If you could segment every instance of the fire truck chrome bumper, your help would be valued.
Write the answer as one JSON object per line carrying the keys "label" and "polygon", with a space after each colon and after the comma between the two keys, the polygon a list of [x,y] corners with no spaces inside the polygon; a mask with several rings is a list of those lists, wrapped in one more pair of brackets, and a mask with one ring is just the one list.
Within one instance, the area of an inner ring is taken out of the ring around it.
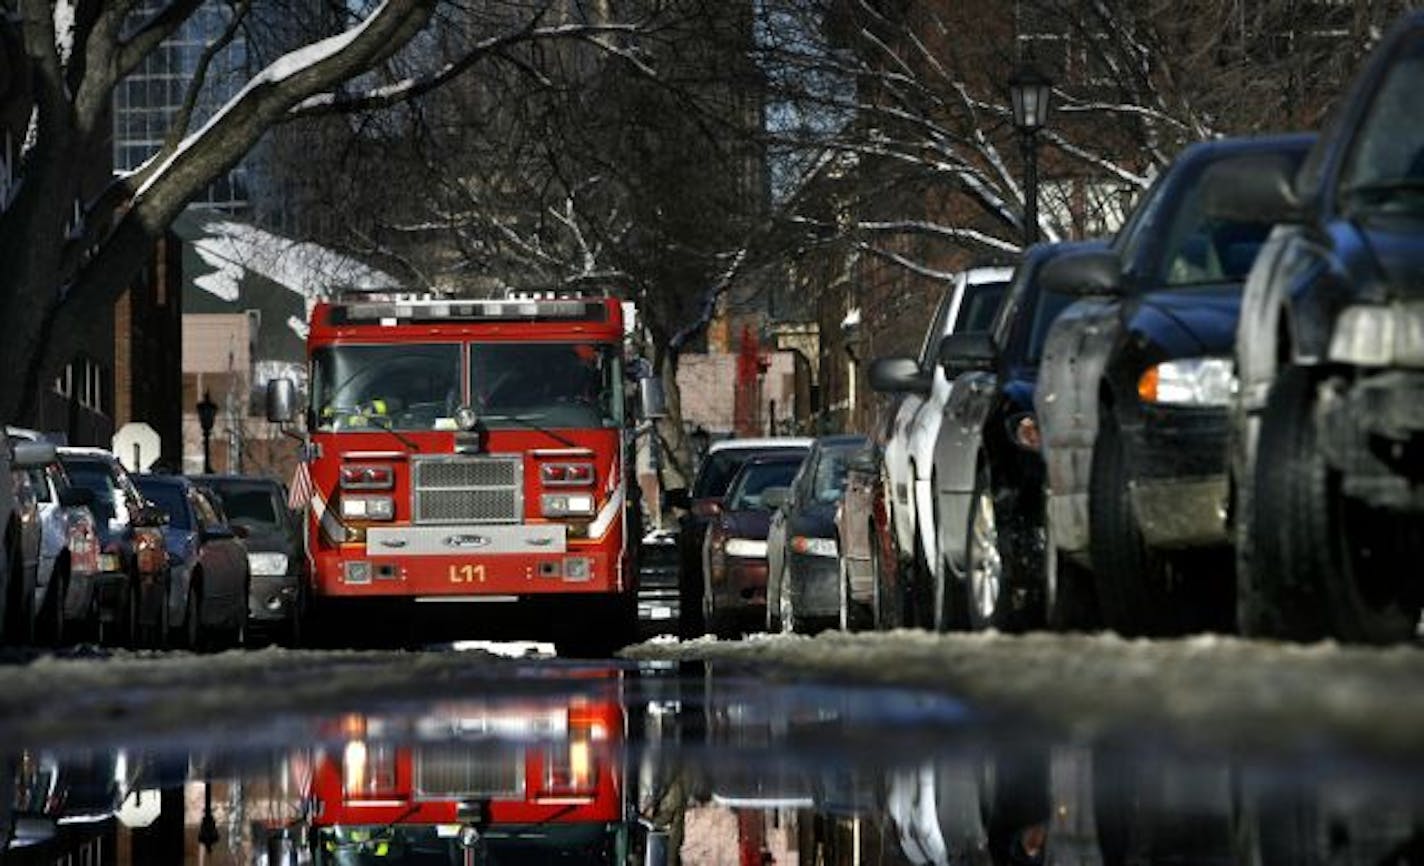
{"label": "fire truck chrome bumper", "polygon": [[560,524],[540,524],[536,525],[486,525],[419,527],[372,527],[367,530],[366,556],[480,554],[537,553],[566,553],[567,526]]}

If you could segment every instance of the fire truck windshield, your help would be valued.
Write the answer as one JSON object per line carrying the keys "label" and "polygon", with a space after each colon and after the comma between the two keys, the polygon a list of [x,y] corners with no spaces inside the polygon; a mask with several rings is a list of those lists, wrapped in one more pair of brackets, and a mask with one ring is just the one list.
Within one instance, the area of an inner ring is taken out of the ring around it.
{"label": "fire truck windshield", "polygon": [[623,389],[622,358],[617,346],[580,343],[485,343],[470,346],[470,381],[473,406],[489,427],[519,426],[521,422],[536,422],[547,428],[620,427],[623,421]]}
{"label": "fire truck windshield", "polygon": [[440,344],[350,345],[323,347],[313,352],[313,403],[317,411],[317,427],[323,430],[430,430],[453,425],[454,412],[462,402],[461,367],[461,346],[457,343]]}
{"label": "fire truck windshield", "polygon": [[520,343],[471,343],[468,374],[463,376],[462,347],[459,343],[326,346],[312,352],[313,401],[318,429],[328,431],[396,430],[454,430],[456,411],[467,399],[487,428],[529,427],[532,423],[547,428],[621,427],[625,412],[621,353],[617,346],[586,343]]}

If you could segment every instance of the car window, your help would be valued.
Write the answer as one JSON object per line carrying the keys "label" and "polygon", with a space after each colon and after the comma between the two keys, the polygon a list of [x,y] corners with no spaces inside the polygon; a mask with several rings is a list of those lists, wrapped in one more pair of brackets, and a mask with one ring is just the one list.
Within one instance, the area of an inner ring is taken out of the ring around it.
{"label": "car window", "polygon": [[228,484],[215,487],[214,491],[218,496],[221,509],[232,522],[264,526],[281,526],[282,520],[271,488],[257,485],[240,485]]}
{"label": "car window", "polygon": [[829,449],[821,452],[814,471],[811,494],[816,501],[824,503],[835,502],[842,498],[845,490],[849,459],[854,452],[846,449]]}
{"label": "car window", "polygon": [[944,293],[936,310],[935,316],[926,333],[918,357],[919,363],[922,369],[928,369],[935,359],[939,344],[946,332],[946,321],[953,305],[954,287]]}
{"label": "car window", "polygon": [[1351,146],[1340,177],[1339,195],[1344,206],[1351,209],[1366,208],[1395,212],[1424,213],[1424,119],[1424,89],[1418,86],[1424,74],[1424,37],[1415,37],[1404,44],[1374,95]]}
{"label": "car window", "polygon": [[1039,292],[1032,314],[1024,356],[1024,362],[1031,365],[1040,362],[1046,337],[1053,322],[1073,301],[1073,297],[1065,294],[1049,292]]}
{"label": "car window", "polygon": [[1159,286],[1179,287],[1244,280],[1272,227],[1266,223],[1211,219],[1203,212],[1200,184],[1193,184],[1184,190],[1167,234],[1162,264],[1154,282]]}
{"label": "car window", "polygon": [[37,467],[28,470],[29,480],[38,503],[47,504],[51,502],[50,487],[47,480],[47,470],[43,467]]}
{"label": "car window", "polygon": [[746,465],[738,475],[727,496],[729,510],[765,510],[761,497],[765,490],[774,487],[788,487],[792,482],[800,466],[799,462],[783,461],[766,463],[757,463]]}
{"label": "car window", "polygon": [[1127,222],[1115,237],[1113,243],[1113,250],[1117,252],[1124,268],[1130,272],[1135,267],[1144,239],[1151,235],[1166,203],[1167,174],[1163,173],[1155,180],[1130,214]]}
{"label": "car window", "polygon": [[1009,282],[985,282],[967,286],[954,328],[954,332],[987,332],[990,328],[1009,287]]}
{"label": "car window", "polygon": [[142,498],[131,482],[122,486],[121,480],[106,461],[86,459],[65,459],[65,467],[72,485],[90,490],[94,494],[96,507],[107,517],[126,524],[129,520],[129,504],[139,502]]}
{"label": "car window", "polygon": [[192,528],[191,519],[182,487],[171,483],[148,483],[139,485],[141,493],[169,517],[169,526],[175,529],[187,530]]}

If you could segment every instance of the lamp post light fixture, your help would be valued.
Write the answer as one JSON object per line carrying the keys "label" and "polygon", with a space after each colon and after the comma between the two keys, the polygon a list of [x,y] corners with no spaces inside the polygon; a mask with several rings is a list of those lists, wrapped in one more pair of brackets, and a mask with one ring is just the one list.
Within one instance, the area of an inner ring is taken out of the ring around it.
{"label": "lamp post light fixture", "polygon": [[203,398],[196,406],[198,416],[202,434],[204,474],[213,474],[211,460],[210,441],[218,407],[211,399],[210,394],[205,391]]}
{"label": "lamp post light fixture", "polygon": [[1025,248],[1038,240],[1038,190],[1037,135],[1046,122],[1050,106],[1052,81],[1032,64],[1025,63],[1018,67],[1009,81],[1014,123],[1020,134],[1025,174],[1024,191],[1025,197],[1023,227]]}

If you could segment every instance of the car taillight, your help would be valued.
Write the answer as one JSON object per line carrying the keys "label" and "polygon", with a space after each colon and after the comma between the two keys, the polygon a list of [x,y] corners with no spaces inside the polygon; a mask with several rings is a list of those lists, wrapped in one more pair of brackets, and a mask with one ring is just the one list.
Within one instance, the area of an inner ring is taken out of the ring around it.
{"label": "car taillight", "polygon": [[595,474],[593,464],[589,463],[554,463],[542,465],[541,470],[541,479],[544,485],[553,487],[560,486],[576,487],[581,486],[592,486],[595,480]]}
{"label": "car taillight", "polygon": [[135,554],[137,566],[139,573],[145,575],[160,574],[167,565],[167,554],[163,536],[160,532],[152,530],[138,530],[135,534]]}
{"label": "car taillight", "polygon": [[394,482],[394,472],[392,467],[381,465],[350,465],[341,467],[340,474],[340,484],[343,489],[356,490],[383,490],[392,489]]}
{"label": "car taillight", "polygon": [[91,574],[100,571],[100,556],[99,541],[92,522],[88,517],[70,520],[68,536],[70,555],[70,569],[72,574]]}

